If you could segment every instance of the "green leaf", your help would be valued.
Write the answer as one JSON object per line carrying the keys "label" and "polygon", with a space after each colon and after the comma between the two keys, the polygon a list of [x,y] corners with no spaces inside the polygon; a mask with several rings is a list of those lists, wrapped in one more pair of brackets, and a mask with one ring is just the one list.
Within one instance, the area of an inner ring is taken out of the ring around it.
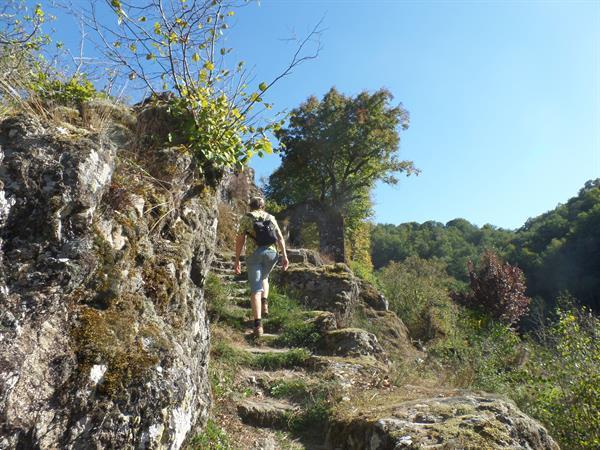
{"label": "green leaf", "polygon": [[208,61],[204,64],[204,68],[210,71],[214,70],[215,66],[214,65],[211,61]]}
{"label": "green leaf", "polygon": [[259,90],[261,91],[265,91],[268,87],[266,83],[265,82],[261,82],[259,85]]}
{"label": "green leaf", "polygon": [[192,57],[192,59],[195,63],[196,62],[200,61],[200,55],[198,53],[194,53]]}
{"label": "green leaf", "polygon": [[155,59],[155,55],[151,53],[148,53],[146,56],[146,60],[153,60]]}
{"label": "green leaf", "polygon": [[263,149],[267,154],[271,154],[273,153],[273,149],[272,144],[266,137],[263,143]]}
{"label": "green leaf", "polygon": [[130,51],[135,52],[137,51],[137,47],[135,43],[131,43],[129,46]]}
{"label": "green leaf", "polygon": [[39,4],[37,5],[36,5],[34,13],[37,18],[39,19],[43,19],[44,17],[44,12],[40,4]]}

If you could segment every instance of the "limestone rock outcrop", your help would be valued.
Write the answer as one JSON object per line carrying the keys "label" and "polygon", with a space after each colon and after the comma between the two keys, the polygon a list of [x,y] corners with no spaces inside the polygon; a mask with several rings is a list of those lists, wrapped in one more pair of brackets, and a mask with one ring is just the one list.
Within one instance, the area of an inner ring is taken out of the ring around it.
{"label": "limestone rock outcrop", "polygon": [[24,117],[5,119],[0,125],[0,448],[83,449],[126,448],[180,448],[193,431],[205,421],[211,404],[207,371],[209,336],[202,287],[213,254],[216,229],[216,193],[195,179],[193,158],[176,148],[159,148],[145,154],[131,154],[111,140],[81,129],[52,127]]}
{"label": "limestone rock outcrop", "polygon": [[349,324],[353,311],[358,304],[360,291],[359,282],[347,266],[341,264],[319,266],[307,265],[295,265],[290,267],[287,272],[279,271],[274,272],[273,276],[277,284],[296,293],[298,298],[302,299],[304,306],[310,309],[334,312],[338,326],[345,326]]}
{"label": "limestone rock outcrop", "polygon": [[322,341],[322,345],[320,350],[326,354],[340,356],[374,356],[383,354],[383,350],[379,344],[377,338],[374,334],[362,329],[352,328],[344,328],[331,331],[324,334]]}
{"label": "limestone rock outcrop", "polygon": [[328,432],[327,447],[333,450],[389,450],[430,448],[449,449],[499,449],[558,450],[558,446],[541,424],[522,413],[512,402],[487,394],[482,394],[457,391],[430,398],[421,398],[414,400],[395,403],[391,401],[387,406],[377,406],[369,410],[368,406],[357,415],[348,419],[334,420]]}

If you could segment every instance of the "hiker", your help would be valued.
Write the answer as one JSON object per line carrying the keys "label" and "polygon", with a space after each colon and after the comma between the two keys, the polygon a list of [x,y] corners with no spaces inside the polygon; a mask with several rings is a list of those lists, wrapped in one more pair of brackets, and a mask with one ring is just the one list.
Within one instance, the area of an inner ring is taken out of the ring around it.
{"label": "hiker", "polygon": [[287,256],[284,239],[275,218],[264,210],[264,200],[260,197],[252,197],[249,203],[250,212],[243,216],[240,222],[236,243],[235,274],[241,274],[240,256],[245,243],[246,245],[246,263],[248,274],[248,280],[250,284],[250,298],[254,321],[254,336],[259,337],[263,335],[263,328],[261,322],[261,316],[268,316],[268,306],[269,284],[268,277],[278,260],[277,246],[281,252],[283,270],[287,270],[289,263]]}

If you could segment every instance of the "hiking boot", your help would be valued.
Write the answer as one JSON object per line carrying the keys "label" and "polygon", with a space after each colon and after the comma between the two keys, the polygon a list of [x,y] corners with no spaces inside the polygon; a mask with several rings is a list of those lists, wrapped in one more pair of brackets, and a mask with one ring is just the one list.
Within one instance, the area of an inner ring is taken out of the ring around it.
{"label": "hiking boot", "polygon": [[254,338],[259,338],[263,336],[264,332],[262,325],[259,325],[254,328],[253,334]]}
{"label": "hiking boot", "polygon": [[266,298],[262,298],[261,303],[261,312],[263,317],[267,317],[269,314],[269,310],[268,299]]}

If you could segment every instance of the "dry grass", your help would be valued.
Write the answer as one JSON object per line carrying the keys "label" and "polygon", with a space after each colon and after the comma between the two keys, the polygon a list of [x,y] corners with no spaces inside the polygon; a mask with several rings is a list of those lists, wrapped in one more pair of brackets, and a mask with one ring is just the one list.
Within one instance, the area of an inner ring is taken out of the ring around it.
{"label": "dry grass", "polygon": [[217,242],[218,249],[234,249],[237,232],[238,222],[237,216],[231,206],[226,203],[219,203],[218,208]]}

